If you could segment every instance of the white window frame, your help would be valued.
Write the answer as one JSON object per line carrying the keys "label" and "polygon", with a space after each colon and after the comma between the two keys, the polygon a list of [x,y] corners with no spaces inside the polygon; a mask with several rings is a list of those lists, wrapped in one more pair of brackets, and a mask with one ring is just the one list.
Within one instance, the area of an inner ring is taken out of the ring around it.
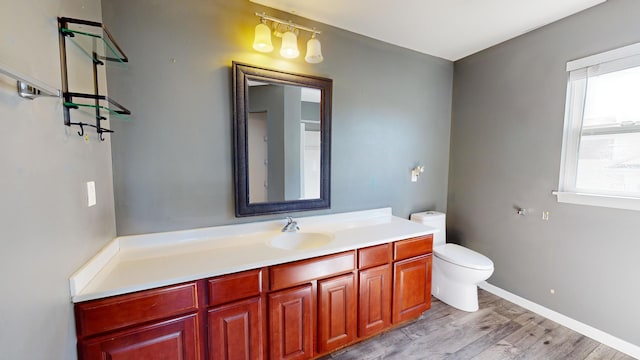
{"label": "white window frame", "polygon": [[640,197],[635,197],[618,194],[591,192],[587,193],[579,191],[576,187],[579,143],[582,135],[582,127],[584,104],[588,76],[592,74],[602,74],[640,66],[640,43],[631,45],[587,57],[571,61],[567,63],[568,80],[565,110],[565,117],[559,185],[559,190],[553,193],[557,196],[557,202],[614,208],[636,210],[640,211]]}

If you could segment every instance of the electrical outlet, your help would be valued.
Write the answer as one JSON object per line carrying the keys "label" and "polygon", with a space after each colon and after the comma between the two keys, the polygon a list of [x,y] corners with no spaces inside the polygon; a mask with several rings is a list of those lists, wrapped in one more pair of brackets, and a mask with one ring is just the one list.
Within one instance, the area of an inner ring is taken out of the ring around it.
{"label": "electrical outlet", "polygon": [[90,207],[96,205],[97,201],[96,196],[95,182],[94,181],[90,181],[86,183],[87,189],[87,193],[88,207]]}
{"label": "electrical outlet", "polygon": [[549,219],[549,211],[543,211],[542,214],[542,220],[544,221],[548,221]]}

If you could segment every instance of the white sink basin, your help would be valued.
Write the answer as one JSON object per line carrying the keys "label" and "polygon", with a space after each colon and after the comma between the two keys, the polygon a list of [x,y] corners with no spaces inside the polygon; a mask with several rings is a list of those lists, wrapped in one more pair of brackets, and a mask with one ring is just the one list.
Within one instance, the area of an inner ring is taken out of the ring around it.
{"label": "white sink basin", "polygon": [[284,232],[269,240],[267,245],[277,248],[288,250],[308,250],[322,247],[333,241],[333,236],[325,233],[301,232]]}

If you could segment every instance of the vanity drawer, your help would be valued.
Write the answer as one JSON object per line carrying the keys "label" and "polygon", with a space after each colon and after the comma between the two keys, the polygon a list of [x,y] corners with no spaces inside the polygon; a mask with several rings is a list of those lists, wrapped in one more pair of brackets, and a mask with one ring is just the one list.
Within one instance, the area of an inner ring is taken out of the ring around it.
{"label": "vanity drawer", "polygon": [[78,337],[84,337],[130,326],[183,314],[197,310],[198,306],[197,286],[195,282],[183,284],[102,299],[84,302],[76,304],[75,311]]}
{"label": "vanity drawer", "polygon": [[214,306],[254,296],[260,295],[262,284],[262,269],[257,269],[234,274],[226,275],[207,280],[208,282],[209,306]]}
{"label": "vanity drawer", "polygon": [[355,270],[355,250],[346,252],[305,260],[270,267],[270,272],[269,276],[270,284],[270,290],[276,290],[290,287],[318,279],[325,278]]}
{"label": "vanity drawer", "polygon": [[393,260],[396,261],[430,253],[432,252],[433,242],[433,234],[427,235],[394,242],[394,253]]}
{"label": "vanity drawer", "polygon": [[365,248],[358,250],[358,268],[363,269],[385,264],[389,263],[391,256],[391,243],[374,246]]}

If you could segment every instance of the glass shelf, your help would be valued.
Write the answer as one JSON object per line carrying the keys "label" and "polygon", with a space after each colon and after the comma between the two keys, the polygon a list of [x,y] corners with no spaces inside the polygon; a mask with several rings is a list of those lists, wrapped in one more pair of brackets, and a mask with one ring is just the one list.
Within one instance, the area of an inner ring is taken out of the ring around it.
{"label": "glass shelf", "polygon": [[[127,121],[131,120],[128,115],[132,115],[130,111],[112,99],[106,96],[80,93],[69,93],[69,101],[64,101],[63,105],[68,108],[71,109],[87,108],[105,110],[110,114],[122,120]],[[82,103],[78,101],[79,99],[93,100],[93,103]],[[95,104],[95,100],[105,102],[109,105]],[[105,119],[94,114],[97,120],[101,120]]]}
{"label": "glass shelf", "polygon": [[[103,60],[121,63],[127,63],[128,59],[126,55],[115,41],[106,27],[100,23],[96,23],[87,21],[82,21],[75,19],[61,18],[61,25],[60,30],[61,34],[72,42],[88,57],[93,61],[98,61]],[[97,59],[94,59],[95,52]]]}
{"label": "glass shelf", "polygon": [[126,121],[130,121],[130,118],[122,114],[120,111],[114,110],[106,106],[100,105],[82,104],[70,102],[64,102],[64,106],[68,107],[69,108],[77,108],[81,107],[92,108],[97,108],[105,110],[110,114],[115,116],[121,119]]}

